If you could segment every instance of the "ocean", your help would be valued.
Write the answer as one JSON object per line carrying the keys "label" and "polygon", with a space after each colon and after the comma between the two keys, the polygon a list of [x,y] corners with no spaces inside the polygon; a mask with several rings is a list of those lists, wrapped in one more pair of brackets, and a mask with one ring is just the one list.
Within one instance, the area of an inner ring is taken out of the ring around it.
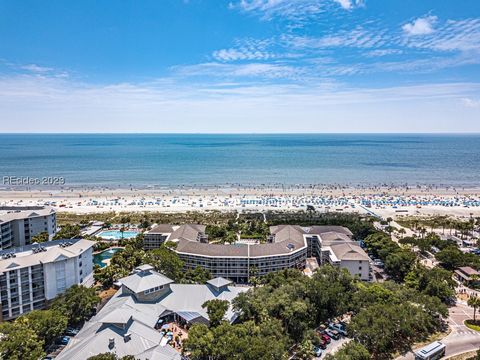
{"label": "ocean", "polygon": [[366,185],[394,184],[398,185],[409,184],[476,187],[480,186],[480,135],[370,134],[217,134],[0,134],[0,180],[6,177],[23,177],[28,178],[63,177],[67,186],[110,186],[114,187],[171,186],[224,186],[239,184],[247,186],[266,185],[323,184]]}

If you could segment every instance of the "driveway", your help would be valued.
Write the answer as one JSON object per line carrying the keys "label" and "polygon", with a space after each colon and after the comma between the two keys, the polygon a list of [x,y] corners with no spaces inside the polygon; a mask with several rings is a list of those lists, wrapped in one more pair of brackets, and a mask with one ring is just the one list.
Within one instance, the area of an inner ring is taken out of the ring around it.
{"label": "driveway", "polygon": [[[449,313],[448,323],[452,330],[452,331],[448,336],[441,340],[446,346],[446,357],[480,349],[480,333],[470,329],[463,325],[464,320],[473,318],[473,309],[462,303],[458,303],[455,307],[450,308]],[[414,358],[413,352],[409,352],[408,354],[397,358],[397,360],[413,360]]]}

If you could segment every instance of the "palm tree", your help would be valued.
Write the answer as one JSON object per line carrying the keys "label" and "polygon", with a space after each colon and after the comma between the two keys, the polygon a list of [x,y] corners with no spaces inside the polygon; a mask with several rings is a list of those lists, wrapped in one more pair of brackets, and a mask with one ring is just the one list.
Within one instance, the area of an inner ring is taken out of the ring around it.
{"label": "palm tree", "polygon": [[423,239],[424,238],[427,231],[427,229],[423,227],[422,226],[419,230],[421,234],[421,238]]}
{"label": "palm tree", "polygon": [[471,296],[468,300],[467,304],[469,305],[467,306],[473,307],[474,311],[474,323],[476,323],[476,311],[479,306],[480,308],[480,298],[476,296]]}

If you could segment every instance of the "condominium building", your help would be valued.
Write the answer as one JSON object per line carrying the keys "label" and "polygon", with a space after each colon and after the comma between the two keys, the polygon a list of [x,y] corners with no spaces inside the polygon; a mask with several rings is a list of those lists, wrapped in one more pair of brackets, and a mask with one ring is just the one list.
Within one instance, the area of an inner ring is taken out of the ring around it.
{"label": "condominium building", "polygon": [[48,233],[50,241],[52,239],[56,231],[57,226],[56,221],[56,213],[54,209],[49,207],[38,206],[16,207],[2,206],[0,209],[0,250],[10,249],[9,248],[27,245],[31,243],[34,236],[44,232]]}
{"label": "condominium building", "polygon": [[8,250],[0,250],[0,299],[1,303],[0,310],[1,316],[0,320],[9,320],[17,317],[32,310],[44,308],[48,301],[53,299],[68,288],[75,284],[87,286],[93,285],[93,246],[94,242],[82,239],[74,240],[56,240],[45,243],[28,245]]}
{"label": "condominium building", "polygon": [[233,244],[210,244],[204,232],[205,227],[197,224],[189,224],[178,226],[163,224],[155,227],[144,235],[144,246],[147,250],[157,248],[165,241],[170,241],[176,244],[174,250],[184,262],[186,270],[195,268],[199,266],[209,271],[213,276],[227,278],[239,283],[249,282],[250,277],[264,275],[268,273],[290,268],[304,269],[308,258],[316,258],[320,265],[327,263],[342,268],[348,269],[351,274],[359,277],[363,280],[369,280],[370,270],[369,257],[357,242],[353,240],[353,234],[346,228],[338,226],[321,226],[303,227],[292,225],[271,226],[270,230],[271,234],[265,243],[245,242]]}
{"label": "condominium building", "polygon": [[[194,284],[175,284],[172,280],[160,273],[156,272],[151,265],[142,265],[135,269],[132,274],[118,281],[121,285],[119,290],[93,318],[89,320],[58,356],[57,360],[82,360],[101,353],[111,353],[121,357],[130,355],[139,360],[179,360],[183,358],[180,353],[168,344],[168,335],[162,329],[199,323],[209,324],[209,317],[207,311],[203,306],[207,301],[215,299],[229,301],[229,306],[225,316],[225,321],[234,322],[238,315],[234,310],[230,303],[237,295],[248,290],[248,288],[232,286],[232,282],[221,278],[211,279],[206,285]],[[173,321],[178,325],[172,326]]]}

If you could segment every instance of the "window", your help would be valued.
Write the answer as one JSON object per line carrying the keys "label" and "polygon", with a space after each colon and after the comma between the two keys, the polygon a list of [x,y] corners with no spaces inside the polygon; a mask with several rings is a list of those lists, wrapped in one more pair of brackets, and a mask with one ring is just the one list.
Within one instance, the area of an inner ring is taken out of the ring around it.
{"label": "window", "polygon": [[57,290],[59,292],[63,292],[66,288],[66,278],[65,263],[64,261],[60,261],[55,263],[56,280]]}

